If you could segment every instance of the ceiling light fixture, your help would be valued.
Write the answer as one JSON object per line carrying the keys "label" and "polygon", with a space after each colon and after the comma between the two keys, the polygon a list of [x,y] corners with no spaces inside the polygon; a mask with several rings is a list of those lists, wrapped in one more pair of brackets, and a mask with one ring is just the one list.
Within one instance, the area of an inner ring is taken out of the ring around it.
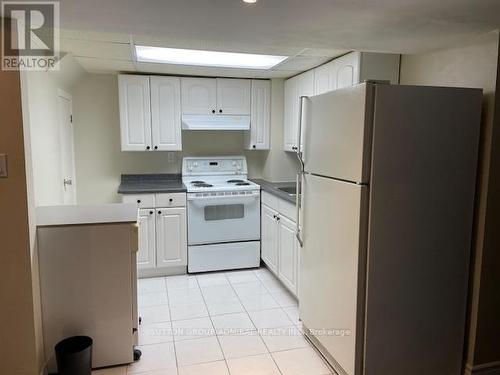
{"label": "ceiling light fixture", "polygon": [[199,66],[256,69],[264,70],[269,69],[285,60],[289,56],[283,56],[256,54],[211,51],[168,48],[147,46],[135,45],[137,62],[147,62]]}
{"label": "ceiling light fixture", "polygon": [[243,0],[243,2],[250,4],[254,4],[259,0]]}

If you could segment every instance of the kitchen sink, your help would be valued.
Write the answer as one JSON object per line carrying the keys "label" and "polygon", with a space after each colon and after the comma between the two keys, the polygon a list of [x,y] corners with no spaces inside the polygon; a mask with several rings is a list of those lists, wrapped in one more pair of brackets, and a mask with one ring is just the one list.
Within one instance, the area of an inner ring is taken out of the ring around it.
{"label": "kitchen sink", "polygon": [[278,190],[282,191],[290,195],[296,195],[296,187],[294,186],[289,186],[285,187],[279,187]]}

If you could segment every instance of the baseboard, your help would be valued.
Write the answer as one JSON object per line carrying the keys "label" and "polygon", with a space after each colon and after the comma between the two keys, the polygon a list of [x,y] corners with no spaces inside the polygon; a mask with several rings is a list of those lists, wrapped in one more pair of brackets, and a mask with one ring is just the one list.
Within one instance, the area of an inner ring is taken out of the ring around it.
{"label": "baseboard", "polygon": [[149,269],[138,269],[138,278],[145,278],[158,277],[178,275],[187,274],[187,266],[177,266],[173,267],[169,267]]}
{"label": "baseboard", "polygon": [[465,373],[467,375],[500,375],[500,361],[495,361],[497,362],[492,362],[471,367],[470,366],[466,366]]}

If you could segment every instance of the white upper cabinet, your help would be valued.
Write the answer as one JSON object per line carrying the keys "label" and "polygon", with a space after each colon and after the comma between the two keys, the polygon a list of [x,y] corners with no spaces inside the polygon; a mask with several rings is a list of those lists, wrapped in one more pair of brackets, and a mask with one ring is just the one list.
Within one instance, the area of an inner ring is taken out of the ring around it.
{"label": "white upper cabinet", "polygon": [[284,88],[284,151],[296,151],[297,144],[296,125],[298,119],[297,115],[298,95],[297,91],[298,81],[298,77],[294,77],[285,81]]}
{"label": "white upper cabinet", "polygon": [[337,73],[336,72],[337,66],[336,59],[330,62],[320,66],[314,69],[314,73],[315,85],[314,95],[318,95],[335,89],[337,85],[336,80]]}
{"label": "white upper cabinet", "polygon": [[328,91],[350,86],[361,83],[367,80],[372,80],[387,81],[396,85],[399,81],[399,65],[400,55],[392,54],[351,52],[314,69],[315,81],[315,87],[314,94],[318,95]]}
{"label": "white upper cabinet", "polygon": [[285,81],[284,132],[284,151],[298,151],[300,120],[300,111],[301,107],[300,98],[302,96],[310,96],[314,95],[314,71],[308,71]]}
{"label": "white upper cabinet", "polygon": [[400,55],[391,54],[351,52],[316,68],[289,79],[285,81],[284,126],[284,151],[304,151],[303,141],[298,147],[298,132],[299,126],[301,131],[300,138],[302,142],[305,134],[305,125],[300,123],[300,96],[309,96],[322,94],[326,92],[361,83],[367,80],[387,81],[397,85],[399,78],[399,65]]}
{"label": "white upper cabinet", "polygon": [[121,141],[121,147],[122,151],[146,151],[152,149],[152,135],[151,122],[149,77],[136,75],[120,75],[118,78],[119,104],[120,119]]}
{"label": "white upper cabinet", "polygon": [[216,113],[217,105],[217,80],[210,78],[181,78],[182,114],[212,114]]}
{"label": "white upper cabinet", "polygon": [[352,86],[361,82],[359,73],[360,71],[360,61],[361,53],[357,52],[352,52],[341,57],[335,60],[335,67],[336,75],[335,79],[336,83],[335,89]]}
{"label": "white upper cabinet", "polygon": [[176,77],[150,77],[151,95],[151,107],[153,150],[166,151],[177,151],[182,150],[181,111],[180,78]]}
{"label": "white upper cabinet", "polygon": [[250,115],[251,99],[251,81],[247,79],[234,79],[216,78],[217,90],[217,114],[238,115]]}
{"label": "white upper cabinet", "polygon": [[270,108],[271,82],[268,80],[252,80],[251,95],[251,121],[250,130],[245,133],[245,149],[268,150],[270,146]]}

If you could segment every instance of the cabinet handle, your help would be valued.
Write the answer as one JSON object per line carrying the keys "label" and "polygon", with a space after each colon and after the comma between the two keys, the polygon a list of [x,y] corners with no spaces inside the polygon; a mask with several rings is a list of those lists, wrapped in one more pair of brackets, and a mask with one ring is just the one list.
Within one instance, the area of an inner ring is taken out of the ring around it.
{"label": "cabinet handle", "polygon": [[295,150],[299,149],[295,146],[294,145],[291,149],[295,151]]}
{"label": "cabinet handle", "polygon": [[278,220],[279,222],[280,218],[279,216],[278,216],[276,216],[276,220]]}
{"label": "cabinet handle", "polygon": [[139,200],[138,198],[137,203],[140,204],[141,202],[140,198]]}
{"label": "cabinet handle", "polygon": [[154,213],[153,211],[148,212],[150,213],[150,215]]}
{"label": "cabinet handle", "polygon": [[224,111],[221,109],[219,109],[219,113],[222,113]]}
{"label": "cabinet handle", "polygon": [[173,202],[173,198],[171,198],[170,197],[169,202]]}
{"label": "cabinet handle", "polygon": [[152,147],[148,146],[147,145],[146,150],[150,150],[150,148]]}
{"label": "cabinet handle", "polygon": [[158,211],[158,214],[161,214],[161,211]]}
{"label": "cabinet handle", "polygon": [[252,146],[254,150],[256,147],[256,145],[255,145]]}
{"label": "cabinet handle", "polygon": [[154,149],[157,150],[158,148],[158,146],[154,146]]}
{"label": "cabinet handle", "polygon": [[215,109],[211,111],[213,112],[211,113],[216,113]]}

